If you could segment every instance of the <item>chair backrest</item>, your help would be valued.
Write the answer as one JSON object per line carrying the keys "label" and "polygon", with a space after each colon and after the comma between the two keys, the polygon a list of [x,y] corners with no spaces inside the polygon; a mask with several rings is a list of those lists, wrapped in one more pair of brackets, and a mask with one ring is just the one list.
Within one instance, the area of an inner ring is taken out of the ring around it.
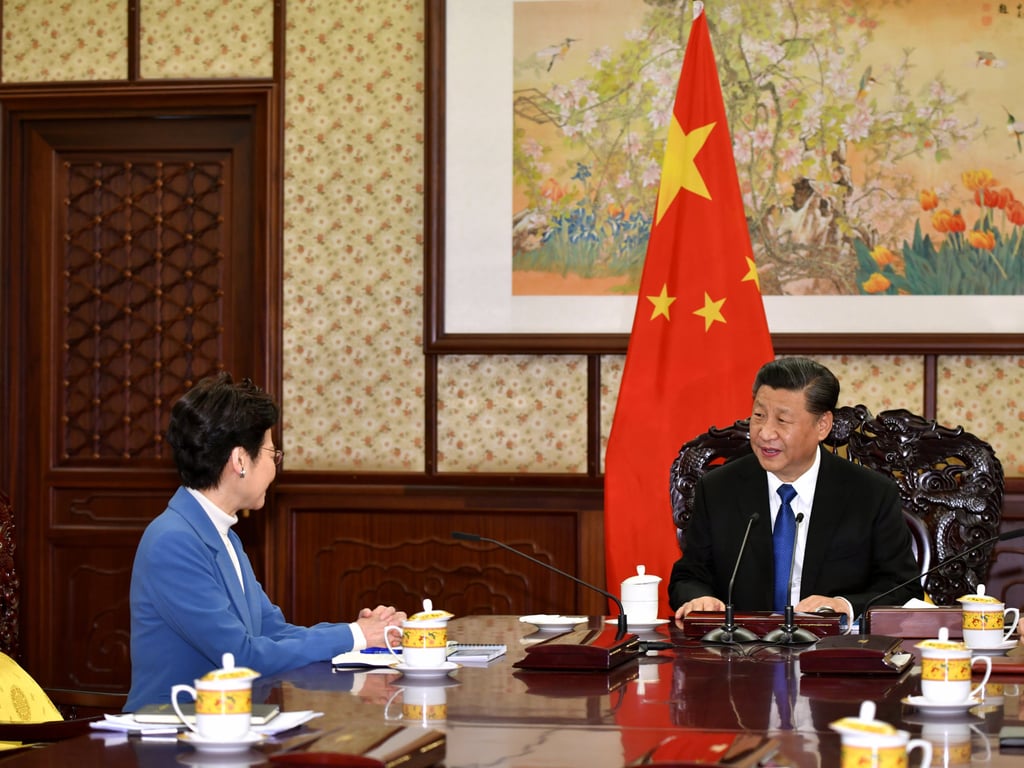
{"label": "chair backrest", "polygon": [[[940,563],[999,532],[1004,482],[1002,466],[990,445],[961,427],[949,428],[902,409],[884,411],[874,417],[864,405],[837,407],[832,430],[823,444],[835,453],[895,479],[915,542],[915,552],[923,571]],[[743,419],[726,428],[713,427],[683,445],[670,470],[670,495],[673,517],[681,550],[685,545],[685,532],[693,506],[697,482],[707,470],[750,452],[748,420]],[[956,598],[973,591],[986,579],[994,543],[928,576],[924,585],[935,604],[956,605]]]}
{"label": "chair backrest", "polygon": [[37,723],[62,720],[62,715],[38,683],[8,655],[0,653],[0,689],[6,693],[0,697],[0,721],[7,723]]}

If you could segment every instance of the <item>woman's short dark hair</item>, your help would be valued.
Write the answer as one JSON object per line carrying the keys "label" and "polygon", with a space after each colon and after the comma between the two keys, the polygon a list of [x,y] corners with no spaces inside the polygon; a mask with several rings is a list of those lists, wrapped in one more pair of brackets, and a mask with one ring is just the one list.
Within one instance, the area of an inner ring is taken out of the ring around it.
{"label": "woman's short dark hair", "polygon": [[201,490],[217,487],[223,469],[235,447],[240,445],[255,462],[265,439],[265,434],[278,420],[279,408],[271,397],[247,378],[235,384],[230,374],[223,372],[201,380],[173,405],[166,438],[173,451],[174,459],[181,479],[186,487]]}
{"label": "woman's short dark hair", "polygon": [[813,360],[801,357],[784,357],[765,364],[757,373],[753,387],[754,395],[762,386],[793,391],[804,391],[806,408],[810,413],[820,416],[827,412],[833,411],[837,405],[840,389],[839,381],[829,369]]}

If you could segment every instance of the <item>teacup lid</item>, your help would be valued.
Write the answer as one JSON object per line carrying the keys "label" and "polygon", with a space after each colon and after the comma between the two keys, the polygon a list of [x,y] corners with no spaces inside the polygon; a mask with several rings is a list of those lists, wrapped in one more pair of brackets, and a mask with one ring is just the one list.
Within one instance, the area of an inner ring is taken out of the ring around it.
{"label": "teacup lid", "polygon": [[858,717],[846,717],[828,724],[830,728],[842,734],[868,734],[886,736],[894,736],[899,732],[894,726],[886,722],[875,719],[876,708],[874,702],[865,700],[861,705]]}
{"label": "teacup lid", "polygon": [[431,600],[428,598],[423,600],[423,610],[413,614],[408,617],[408,621],[446,621],[454,617],[454,614],[443,610],[434,610]]}
{"label": "teacup lid", "polygon": [[200,679],[204,681],[227,680],[237,680],[252,679],[260,676],[260,673],[245,667],[236,667],[233,653],[228,652],[222,655],[222,668],[208,672]]}
{"label": "teacup lid", "polygon": [[636,566],[636,575],[627,578],[623,580],[622,584],[656,584],[662,581],[661,577],[651,574],[647,574],[645,565],[640,564]]}
{"label": "teacup lid", "polygon": [[966,644],[962,642],[953,640],[949,640],[949,631],[947,627],[940,627],[938,633],[938,638],[925,640],[915,645],[915,647],[923,649],[946,651],[968,651]]}
{"label": "teacup lid", "polygon": [[979,584],[977,588],[977,593],[965,595],[957,598],[960,603],[997,605],[1003,602],[993,596],[985,595],[985,584]]}

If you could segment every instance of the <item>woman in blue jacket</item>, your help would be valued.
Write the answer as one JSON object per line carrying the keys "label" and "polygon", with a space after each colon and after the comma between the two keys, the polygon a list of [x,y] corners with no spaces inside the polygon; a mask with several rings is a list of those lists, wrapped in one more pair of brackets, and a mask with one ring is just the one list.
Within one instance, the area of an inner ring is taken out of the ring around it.
{"label": "woman in blue jacket", "polygon": [[135,555],[130,592],[132,683],[125,710],[133,711],[143,705],[168,701],[172,684],[189,683],[221,665],[222,654],[233,652],[236,664],[269,675],[333,657],[340,652],[385,644],[384,626],[404,622],[406,615],[389,606],[362,609],[355,623],[320,623],[308,628],[289,624],[256,579],[238,536],[231,530],[239,510],[261,508],[284,454],[273,445],[271,430],[280,413],[272,398],[246,378],[236,384],[226,372],[200,381],[173,406],[167,436],[182,483],[165,510],[146,528]]}

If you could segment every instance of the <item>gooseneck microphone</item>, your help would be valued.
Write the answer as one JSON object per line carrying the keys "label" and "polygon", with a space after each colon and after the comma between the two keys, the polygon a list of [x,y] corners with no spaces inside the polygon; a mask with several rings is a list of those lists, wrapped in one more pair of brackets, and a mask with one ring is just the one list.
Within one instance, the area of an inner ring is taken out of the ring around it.
{"label": "gooseneck microphone", "polygon": [[1015,539],[1024,536],[1024,528],[1005,532],[996,536],[990,537],[928,569],[912,578],[893,587],[888,590],[873,597],[865,605],[859,620],[859,630],[862,636],[865,632],[866,620],[868,610],[871,606],[876,604],[883,598],[926,577],[944,567],[964,558],[977,550],[997,542]]}
{"label": "gooseneck microphone", "polygon": [[451,534],[452,538],[465,541],[482,542],[490,543],[526,559],[546,569],[569,579],[604,596],[615,604],[618,610],[617,622],[619,638],[627,633],[627,620],[621,600],[609,592],[529,555],[502,542],[494,539],[474,534],[453,531]]}
{"label": "gooseneck microphone", "polygon": [[722,625],[706,633],[702,638],[702,642],[733,643],[752,642],[758,639],[757,635],[750,630],[735,624],[733,603],[732,598],[734,584],[742,557],[744,553],[752,525],[759,517],[759,513],[755,512],[750,515],[729,582],[726,606]]}
{"label": "gooseneck microphone", "polygon": [[804,519],[804,515],[801,511],[795,517],[794,545],[792,549],[787,591],[787,603],[784,610],[784,619],[783,624],[767,633],[763,638],[765,642],[782,645],[791,645],[811,643],[815,642],[819,639],[817,635],[798,626],[794,619],[794,608],[792,600],[793,577],[794,573],[797,547],[796,542],[798,538],[800,525]]}

